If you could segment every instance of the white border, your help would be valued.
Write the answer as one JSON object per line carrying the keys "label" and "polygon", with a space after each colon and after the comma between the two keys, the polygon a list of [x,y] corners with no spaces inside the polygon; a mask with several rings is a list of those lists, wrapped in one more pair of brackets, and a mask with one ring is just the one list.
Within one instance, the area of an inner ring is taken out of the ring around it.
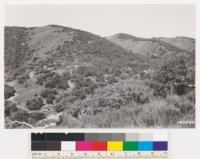
{"label": "white border", "polygon": [[[10,151],[9,148],[13,149],[12,148],[11,142],[5,146],[9,139],[12,140],[19,141],[19,138],[26,138],[22,142],[22,144],[26,144],[28,143],[30,132],[121,132],[125,133],[132,132],[166,132],[170,133],[170,148],[172,153],[170,158],[176,159],[177,156],[182,159],[191,158],[196,159],[200,158],[198,151],[199,144],[195,144],[194,142],[200,142],[200,100],[198,97],[200,94],[200,75],[199,77],[200,69],[200,45],[199,41],[200,29],[200,1],[196,0],[1,0],[0,13],[0,48],[1,52],[0,57],[0,95],[0,140],[0,144],[4,144],[3,156]],[[4,56],[3,51],[4,53],[3,46],[4,42],[3,37],[4,33],[3,24],[4,26],[3,6],[10,4],[55,4],[196,4],[196,65],[196,129],[148,129],[150,128],[142,129],[45,129],[47,130],[41,129],[24,129],[20,130],[12,129],[4,129],[4,100],[3,96],[4,84],[4,63],[3,65]],[[29,152],[25,152],[30,149],[30,144],[29,147],[25,146],[25,148],[17,149],[19,153],[18,156],[16,153],[16,158],[19,158],[21,156],[22,159],[26,159]],[[187,145],[181,144],[183,140],[187,141],[187,144],[191,144],[191,149],[183,149]],[[177,147],[179,145],[181,149]],[[190,152],[191,154],[186,153]]]}
{"label": "white border", "polygon": [[[0,23],[1,28],[0,33],[1,37],[0,46],[2,54],[0,54],[0,68],[4,68],[3,59],[4,59],[3,52],[3,46],[2,44],[4,43],[3,39],[4,31],[3,27],[4,23],[4,15],[3,17],[4,10],[3,12],[4,8],[3,6],[12,4],[65,4],[116,4],[118,5],[123,4],[196,4],[196,8],[200,6],[195,0],[185,0],[181,1],[181,0],[177,1],[171,0],[165,1],[167,0],[154,0],[150,1],[142,0],[134,0],[136,1],[128,0],[124,0],[122,4],[122,0],[105,0],[107,1],[101,0],[102,1],[94,0],[85,0],[83,3],[83,0],[66,0],[65,2],[61,0],[45,0],[40,0],[40,3],[38,2],[39,0],[20,0],[22,1],[16,0],[11,0],[7,0],[6,3],[4,2],[0,9],[1,11],[0,19],[1,19]],[[132,132],[136,130],[137,132],[139,131],[143,132],[152,130],[155,131],[162,131],[160,130],[169,131],[186,131],[190,132],[191,131],[198,130],[198,128],[200,128],[199,116],[197,114],[200,114],[200,109],[199,104],[200,102],[197,95],[200,94],[199,91],[199,86],[198,82],[196,82],[196,128],[194,129],[175,129],[177,128],[171,129],[151,129],[147,128],[143,129],[116,129],[118,128],[110,129],[64,129],[45,129],[47,130],[41,129],[32,129],[31,132],[35,130],[40,132],[47,131],[62,131],[66,130],[71,131],[87,132],[92,131],[99,132],[103,131],[116,132]],[[0,105],[2,105],[2,107],[0,107],[0,111],[3,112],[3,99],[4,101],[2,94],[3,94],[3,90],[4,76],[3,78],[4,73],[4,69],[0,69],[0,84],[1,82],[0,89],[0,95],[1,93],[0,100]],[[199,81],[200,81],[199,74],[199,70],[200,66],[198,62],[200,58],[200,56],[198,52],[199,49],[199,45],[196,45],[196,81]],[[199,25],[199,19],[196,13],[196,28],[200,28]],[[196,32],[196,44],[198,44],[198,37],[197,35],[200,35],[200,33]],[[4,128],[4,123],[0,122],[1,128]],[[2,122],[2,115],[0,115],[0,119]],[[15,130],[6,130],[9,131],[17,131]],[[30,130],[24,130],[29,132]]]}

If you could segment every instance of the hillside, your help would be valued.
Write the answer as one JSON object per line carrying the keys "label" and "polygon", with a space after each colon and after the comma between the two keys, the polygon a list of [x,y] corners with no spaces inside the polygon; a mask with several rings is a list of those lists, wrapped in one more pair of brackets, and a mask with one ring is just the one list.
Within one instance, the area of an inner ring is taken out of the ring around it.
{"label": "hillside", "polygon": [[[188,89],[189,84],[194,85],[194,54],[190,54],[186,51],[161,40],[140,38],[125,34],[119,34],[109,38],[104,38],[88,32],[72,28],[55,25],[47,25],[49,26],[27,28],[23,27],[5,27],[5,48],[4,52],[5,66],[5,116],[6,128],[27,128],[40,127],[44,128],[55,127],[125,127],[128,121],[128,127],[160,127],[168,127],[176,125],[178,121],[184,118],[194,120],[194,101],[193,96],[194,88]],[[148,109],[152,109],[152,116],[149,117],[152,123],[146,119],[141,115]],[[167,122],[170,110],[174,114],[173,121]],[[157,117],[163,119],[158,123],[152,118],[156,112]],[[152,107],[156,101],[161,103],[162,107]],[[184,82],[183,91],[178,87]],[[185,103],[190,103],[190,106],[181,106]],[[158,114],[160,109],[163,110],[162,114]],[[132,116],[138,116],[137,119]],[[188,108],[189,112],[185,112]],[[119,121],[115,119],[119,117]],[[179,105],[178,109],[175,106]],[[173,70],[170,68],[177,68]]]}
{"label": "hillside", "polygon": [[122,47],[128,51],[130,51],[135,54],[138,54],[147,55],[151,57],[156,57],[164,55],[175,52],[193,52],[191,51],[195,49],[195,44],[193,39],[185,38],[152,38],[152,39],[136,37],[128,34],[121,33],[108,37],[106,37],[107,39],[116,44]]}
{"label": "hillside", "polygon": [[163,41],[170,44],[175,46],[181,49],[183,49],[190,52],[194,52],[195,50],[195,39],[187,37],[175,37],[173,38],[157,38],[158,40]]}

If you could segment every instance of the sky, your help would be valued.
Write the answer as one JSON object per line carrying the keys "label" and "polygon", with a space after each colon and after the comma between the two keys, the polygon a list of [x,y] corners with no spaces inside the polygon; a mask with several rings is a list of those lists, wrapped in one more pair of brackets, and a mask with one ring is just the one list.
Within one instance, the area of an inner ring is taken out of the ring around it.
{"label": "sky", "polygon": [[184,36],[195,37],[195,5],[187,4],[150,4],[142,5],[134,4],[132,5],[13,5],[5,6],[5,12],[4,21],[6,26],[26,26],[24,27],[42,26],[54,24],[70,27],[87,31],[91,32],[98,35],[105,36],[109,36],[118,33],[127,33],[135,36],[144,37],[167,37]]}

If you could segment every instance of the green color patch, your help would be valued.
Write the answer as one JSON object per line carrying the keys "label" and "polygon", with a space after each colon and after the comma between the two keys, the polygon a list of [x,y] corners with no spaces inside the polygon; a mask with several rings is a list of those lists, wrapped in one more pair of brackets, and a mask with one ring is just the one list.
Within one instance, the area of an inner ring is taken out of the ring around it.
{"label": "green color patch", "polygon": [[137,151],[138,149],[138,142],[123,142],[123,150],[126,151]]}

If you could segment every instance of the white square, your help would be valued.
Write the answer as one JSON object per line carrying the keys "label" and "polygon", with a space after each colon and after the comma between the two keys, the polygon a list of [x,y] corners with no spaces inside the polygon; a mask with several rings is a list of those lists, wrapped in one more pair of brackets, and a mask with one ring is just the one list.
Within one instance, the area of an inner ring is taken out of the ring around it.
{"label": "white square", "polygon": [[166,133],[154,133],[153,136],[153,141],[168,141],[168,134]]}
{"label": "white square", "polygon": [[63,141],[61,143],[61,150],[64,151],[75,151],[76,149],[76,143],[72,141],[65,141],[67,142]]}

